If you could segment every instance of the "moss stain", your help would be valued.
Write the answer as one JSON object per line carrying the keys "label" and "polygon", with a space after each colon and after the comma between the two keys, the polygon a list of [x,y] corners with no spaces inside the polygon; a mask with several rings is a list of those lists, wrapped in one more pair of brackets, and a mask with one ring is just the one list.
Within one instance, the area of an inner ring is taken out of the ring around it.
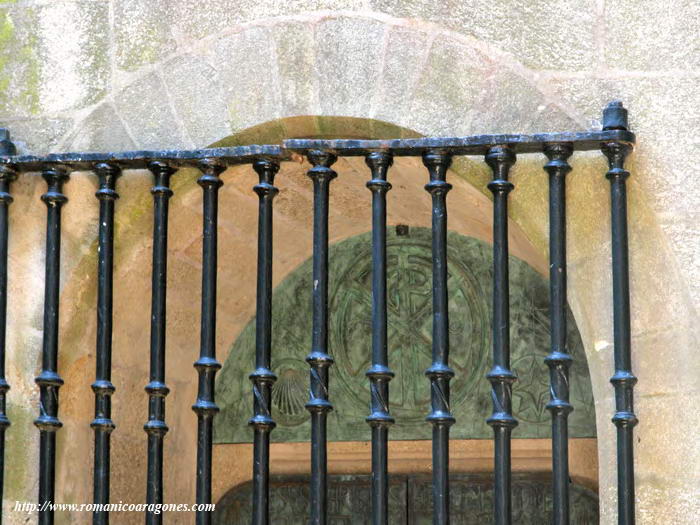
{"label": "moss stain", "polygon": [[[0,107],[14,107],[19,106],[33,115],[39,114],[41,109],[39,96],[40,78],[40,66],[37,54],[38,40],[36,32],[23,32],[18,36],[12,12],[4,9],[0,16]],[[27,8],[24,13],[33,19],[33,10]]]}

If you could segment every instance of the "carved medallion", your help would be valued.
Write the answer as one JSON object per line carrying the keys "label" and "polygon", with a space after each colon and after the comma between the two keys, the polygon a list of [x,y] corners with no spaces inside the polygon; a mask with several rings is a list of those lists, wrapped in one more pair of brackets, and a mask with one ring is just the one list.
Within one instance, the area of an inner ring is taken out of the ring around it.
{"label": "carved medallion", "polygon": [[[413,227],[398,234],[390,227],[387,241],[389,365],[396,374],[390,385],[391,412],[397,420],[391,431],[391,439],[430,439],[430,427],[424,420],[429,410],[429,383],[423,372],[430,364],[432,324],[432,274],[430,229]],[[336,361],[330,372],[330,397],[336,409],[329,416],[328,435],[331,440],[369,440],[369,428],[365,422],[370,397],[369,382],[365,375],[371,359],[371,249],[369,232],[332,245],[330,250],[329,351]],[[485,377],[491,362],[491,292],[492,266],[491,245],[450,232],[448,239],[448,285],[450,301],[450,366],[457,372],[452,382],[452,408],[457,420],[451,435],[457,438],[491,438],[492,432],[485,422],[490,412],[489,384]],[[513,388],[514,413],[521,423],[513,437],[547,437],[550,430],[550,416],[544,407],[549,399],[548,370],[543,361],[549,351],[548,288],[546,279],[521,260],[510,257],[512,367],[519,377]],[[273,293],[273,337],[272,364],[278,379],[273,388],[273,416],[279,425],[272,434],[273,441],[303,441],[309,439],[308,412],[303,408],[308,398],[308,365],[303,361],[310,348],[311,320],[311,263],[310,259],[289,274]],[[234,344],[217,382],[217,401],[223,409],[215,420],[215,442],[223,443],[251,441],[252,434],[245,424],[252,413],[251,385],[247,377],[254,364],[254,320],[250,321]],[[574,361],[571,371],[571,397],[575,410],[570,417],[571,437],[595,437],[595,425],[590,380],[580,337],[570,314],[568,338]]]}
{"label": "carved medallion", "polygon": [[[414,229],[411,237],[392,235],[387,242],[388,290],[388,338],[390,342],[390,364],[397,376],[391,383],[390,407],[394,417],[409,425],[422,424],[429,410],[430,393],[424,373],[431,360],[432,316],[432,275],[430,243]],[[333,289],[329,303],[335,325],[331,333],[331,346],[335,351],[337,384],[343,395],[351,397],[358,411],[365,408],[370,395],[369,384],[364,375],[371,363],[370,347],[358,344],[371,332],[371,246],[363,246],[355,252],[344,273],[338,276],[339,285]],[[483,294],[469,267],[459,255],[458,247],[450,245],[448,249],[449,271],[450,309],[457,314],[450,318],[450,345],[457,350],[451,353],[450,364],[456,374],[452,384],[452,406],[459,407],[483,378],[479,373],[489,356],[480,350],[489,341],[488,306],[481,299]]]}

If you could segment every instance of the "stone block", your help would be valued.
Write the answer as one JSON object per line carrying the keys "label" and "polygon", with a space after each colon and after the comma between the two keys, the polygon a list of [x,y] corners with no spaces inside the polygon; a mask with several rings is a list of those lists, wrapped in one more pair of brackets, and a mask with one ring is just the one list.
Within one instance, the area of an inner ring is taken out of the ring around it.
{"label": "stone block", "polygon": [[579,122],[569,115],[565,109],[555,104],[540,104],[535,109],[535,113],[531,116],[532,120],[526,125],[526,129],[533,133],[552,132],[575,131],[586,131],[588,128],[583,123]]}
{"label": "stone block", "polygon": [[135,141],[138,148],[149,149],[183,148],[191,145],[181,131],[178,121],[171,108],[168,95],[162,80],[157,73],[150,73],[115,95],[115,106]]}
{"label": "stone block", "polygon": [[695,349],[693,342],[698,339],[698,331],[695,326],[684,324],[688,321],[679,320],[678,324],[654,331],[633,336],[632,341],[633,356],[632,368],[639,381],[635,388],[635,393],[641,398],[656,398],[669,395],[682,394],[686,392],[700,395],[700,360],[694,358]]}
{"label": "stone block", "polygon": [[68,149],[72,151],[110,151],[133,150],[135,145],[124,126],[111,103],[103,103],[96,108],[87,118],[83,120],[70,138],[66,141]]}
{"label": "stone block", "polygon": [[[698,414],[687,409],[700,399],[698,391],[692,392],[684,391],[666,395],[637,396],[635,411],[641,423],[635,428],[635,443],[639,452],[636,459],[636,474],[641,477],[652,477],[665,480],[664,486],[669,487],[669,481],[678,488],[685,487],[697,487],[700,482],[700,447],[694,446],[692,439],[688,439],[687,429],[696,428],[700,421]],[[677,477],[680,472],[685,473],[681,478]],[[653,374],[653,369],[647,371]]]}
{"label": "stone block", "polygon": [[527,79],[516,73],[499,65],[495,70],[489,72],[486,82],[486,92],[472,108],[464,108],[471,110],[472,118],[471,133],[475,134],[514,133],[529,133],[537,131],[533,126],[534,121],[545,107],[543,95],[540,90]]}
{"label": "stone block", "polygon": [[432,40],[429,34],[409,27],[395,26],[389,28],[386,38],[386,49],[382,72],[378,89],[379,93],[372,108],[372,117],[391,122],[400,123],[404,121],[410,109],[410,102],[421,72],[421,68],[426,59],[429,47]]}
{"label": "stone block", "polygon": [[201,57],[194,55],[184,55],[165,63],[162,72],[168,90],[176,113],[182,121],[185,129],[196,147],[205,147],[230,135],[228,119],[221,117],[227,115],[227,107],[225,102],[224,91],[218,72]]}
{"label": "stone block", "polygon": [[435,40],[416,86],[407,119],[403,125],[425,135],[442,135],[446,136],[464,134],[469,130],[476,104],[486,96],[488,84],[486,78],[493,65],[485,56],[473,48],[455,41],[440,37]]}
{"label": "stone block", "polygon": [[159,61],[176,49],[176,43],[171,30],[173,24],[174,12],[173,3],[165,1],[144,2],[141,0],[115,0],[113,4],[114,16],[114,48],[116,66],[125,71],[133,71],[145,65]]}
{"label": "stone block", "polygon": [[2,7],[0,13],[0,115],[15,116],[37,115],[41,112],[40,95],[40,79],[41,69],[38,45],[36,35],[25,31],[24,28],[36,25],[36,11],[30,7],[24,9],[8,7]]}
{"label": "stone block", "polygon": [[[692,523],[692,517],[700,514],[700,500],[698,493],[697,485],[688,484],[680,487],[678,481],[682,476],[674,474],[672,478],[662,478],[656,475],[648,476],[637,476],[636,498],[637,502],[636,515],[638,522],[643,525],[661,523],[688,524]],[[689,466],[684,465],[683,472],[688,472]],[[611,516],[610,523],[614,523],[614,516]],[[665,451],[661,457],[665,457]]]}
{"label": "stone block", "polygon": [[700,212],[692,212],[681,216],[671,211],[659,215],[660,228],[667,237],[673,251],[677,258],[677,270],[683,286],[687,291],[694,306],[694,314],[697,319],[700,308],[700,281],[697,277],[700,266],[698,259],[698,253],[700,253],[700,229],[698,225],[700,221]]}
{"label": "stone block", "polygon": [[282,116],[292,116],[317,114],[319,102],[318,97],[319,82],[313,75],[315,55],[314,46],[314,29],[312,25],[301,22],[289,22],[275,27],[272,36],[274,40],[279,78],[280,100],[282,106],[280,111]]}
{"label": "stone block", "polygon": [[273,52],[272,29],[264,27],[252,27],[216,41],[210,53],[210,62],[218,73],[223,88],[231,130],[235,132],[279,117],[280,105],[280,89],[277,72],[277,62]]}
{"label": "stone block", "polygon": [[366,7],[366,0],[305,0],[290,2],[282,2],[278,0],[169,0],[169,5],[173,15],[173,26],[172,30],[176,40],[183,41],[202,38],[258,20],[293,15],[298,19],[300,14],[312,13],[316,11],[341,10],[360,10]]}
{"label": "stone block", "polygon": [[432,22],[443,28],[480,40],[493,48],[495,52],[511,55],[525,66],[533,69],[574,70],[590,68],[596,63],[595,32],[596,24],[596,0],[537,0],[529,2],[513,2],[509,0],[450,0],[446,2],[432,2],[424,0],[369,0],[372,10],[387,13],[398,17]]}
{"label": "stone block", "polygon": [[604,41],[606,66],[612,69],[631,70],[676,70],[697,71],[700,66],[700,40],[697,35],[700,24],[700,3],[694,0],[678,0],[671,2],[662,2],[654,0],[618,0],[605,3],[605,36]]}
{"label": "stone block", "polygon": [[63,141],[62,139],[70,129],[73,123],[71,119],[63,118],[33,118],[35,119],[15,120],[4,122],[0,120],[0,127],[8,128],[11,134],[11,138],[17,147],[18,153],[23,154],[41,154],[55,151]]}
{"label": "stone block", "polygon": [[316,28],[316,60],[314,74],[317,78],[321,113],[325,115],[352,116],[367,116],[378,85],[384,59],[383,48],[386,26],[378,21],[345,17],[339,17],[322,21]]}
{"label": "stone block", "polygon": [[68,109],[85,107],[98,101],[106,94],[110,76],[109,41],[109,7],[106,2],[77,1],[73,2],[56,2],[36,7],[38,27],[27,27],[25,30],[37,35],[40,48],[39,56],[42,63],[40,94],[42,108],[47,112],[64,111]]}
{"label": "stone block", "polygon": [[[600,126],[603,108],[607,102],[617,99],[622,100],[629,111],[631,130],[638,134],[634,153],[629,157],[628,166],[632,172],[631,185],[639,184],[649,204],[655,211],[662,212],[674,211],[684,213],[696,209],[700,201],[700,189],[696,186],[686,184],[688,175],[700,161],[700,151],[690,130],[700,128],[700,115],[695,108],[697,104],[697,78],[672,76],[667,78],[581,79],[560,79],[550,82],[548,87],[562,102],[577,111],[581,121],[590,123],[590,127]],[[676,188],[683,186],[684,198],[678,200]]]}
{"label": "stone block", "polygon": [[95,31],[96,26],[106,28],[108,24],[108,6],[104,2],[76,1],[24,6],[11,6],[0,8],[0,114],[11,116],[34,116],[43,113],[64,111],[87,106],[99,100],[105,93],[109,77],[108,49],[109,39],[107,30]]}

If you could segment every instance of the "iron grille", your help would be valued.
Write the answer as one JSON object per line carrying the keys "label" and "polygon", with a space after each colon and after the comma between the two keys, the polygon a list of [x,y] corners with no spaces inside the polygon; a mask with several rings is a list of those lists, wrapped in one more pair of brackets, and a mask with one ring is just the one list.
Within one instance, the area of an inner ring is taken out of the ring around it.
{"label": "iron grille", "polygon": [[[255,409],[250,420],[254,435],[252,524],[269,525],[269,437],[276,424],[271,416],[271,388],[276,379],[271,367],[271,325],[273,200],[278,191],[273,182],[281,163],[301,153],[313,165],[308,173],[313,185],[313,238],[312,345],[307,358],[310,374],[310,396],[306,407],[311,417],[310,523],[316,525],[327,524],[327,415],[333,408],[329,396],[329,377],[333,359],[328,352],[328,223],[330,183],[338,176],[332,167],[339,156],[363,156],[369,169],[372,213],[372,363],[367,373],[371,388],[369,423],[372,443],[371,514],[373,525],[388,524],[388,436],[393,419],[389,411],[389,383],[393,376],[387,354],[386,193],[392,188],[387,176],[395,156],[421,157],[429,175],[425,188],[432,200],[433,322],[432,363],[426,372],[431,394],[431,409],[426,419],[433,429],[433,524],[449,525],[449,432],[455,418],[450,409],[450,384],[447,275],[447,175],[453,156],[483,156],[493,175],[487,187],[493,193],[493,365],[487,377],[492,387],[493,411],[487,422],[494,430],[494,524],[511,524],[511,431],[518,423],[512,415],[511,388],[516,376],[510,369],[509,331],[508,196],[514,185],[507,178],[518,154],[544,153],[549,161],[543,166],[549,177],[551,352],[545,360],[550,372],[550,401],[547,406],[552,417],[553,522],[558,525],[569,524],[568,415],[571,411],[568,371],[572,360],[567,351],[566,330],[567,289],[565,179],[571,168],[567,161],[574,151],[600,149],[608,159],[611,190],[612,256],[615,370],[612,379],[617,404],[612,422],[617,426],[618,516],[620,525],[634,524],[633,428],[637,422],[633,409],[633,389],[636,379],[631,370],[630,319],[625,159],[632,150],[636,138],[628,129],[626,108],[614,101],[604,109],[602,130],[586,132],[382,140],[286,140],[284,144],[191,150],[51,154],[43,157],[18,156],[6,130],[0,134],[0,443],[4,465],[4,435],[10,424],[5,410],[8,387],[4,374],[7,291],[8,216],[12,181],[25,173],[40,172],[48,187],[41,198],[47,207],[46,264],[42,369],[36,380],[40,393],[40,412],[34,423],[40,434],[39,504],[54,501],[56,433],[61,427],[58,392],[64,380],[58,375],[59,293],[61,231],[61,210],[67,199],[61,190],[73,170],[91,170],[98,176],[99,225],[96,374],[92,388],[95,395],[94,440],[94,504],[109,503],[110,459],[110,434],[114,429],[110,401],[115,389],[111,381],[112,297],[113,289],[113,232],[117,181],[124,171],[146,168],[153,173],[153,235],[150,379],[147,385],[148,419],[144,426],[148,440],[147,504],[163,502],[163,441],[168,429],[165,420],[166,381],[165,356],[168,218],[171,176],[181,167],[198,167],[203,195],[203,254],[200,358],[194,363],[199,379],[198,395],[193,407],[198,419],[196,503],[211,503],[212,463],[212,421],[218,410],[214,397],[215,374],[221,366],[216,360],[215,343],[216,318],[218,192],[223,183],[220,176],[229,165],[250,164],[260,177],[254,191],[259,195],[256,354],[251,378]],[[53,524],[53,510],[41,507],[39,524]],[[107,524],[110,516],[106,511],[95,511],[92,523]],[[146,511],[146,524],[162,524],[162,514]],[[199,511],[195,521],[201,525],[212,523],[210,512]]]}

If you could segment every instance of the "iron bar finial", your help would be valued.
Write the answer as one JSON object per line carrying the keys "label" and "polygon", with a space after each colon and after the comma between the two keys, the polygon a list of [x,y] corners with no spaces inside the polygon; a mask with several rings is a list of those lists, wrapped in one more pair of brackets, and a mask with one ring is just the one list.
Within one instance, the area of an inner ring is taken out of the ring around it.
{"label": "iron bar finial", "polygon": [[7,128],[0,128],[0,156],[14,156],[17,152],[15,144],[12,142],[10,132]]}
{"label": "iron bar finial", "polygon": [[628,131],[628,110],[623,105],[622,101],[611,101],[605,108],[603,112],[603,131],[620,130]]}

